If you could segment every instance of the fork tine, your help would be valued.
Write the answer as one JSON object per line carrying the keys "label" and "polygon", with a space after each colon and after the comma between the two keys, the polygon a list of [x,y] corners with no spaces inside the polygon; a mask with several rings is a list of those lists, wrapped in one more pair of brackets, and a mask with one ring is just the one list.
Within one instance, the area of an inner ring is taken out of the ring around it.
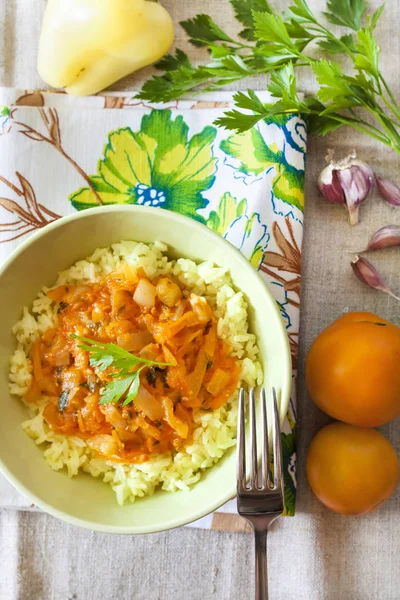
{"label": "fork tine", "polygon": [[267,410],[265,389],[263,387],[261,390],[261,410],[262,432],[262,481],[261,485],[264,487],[271,487],[271,481],[269,463],[269,444],[268,423]]}
{"label": "fork tine", "polygon": [[249,409],[250,431],[250,447],[251,453],[250,476],[250,488],[258,488],[258,477],[257,442],[256,420],[255,407],[255,392],[254,388],[251,388],[249,394]]}
{"label": "fork tine", "polygon": [[276,391],[274,387],[272,390],[273,402],[274,424],[273,438],[274,454],[274,489],[279,489],[283,492],[283,468],[282,447],[281,443],[280,420],[277,403]]}
{"label": "fork tine", "polygon": [[239,492],[245,489],[246,483],[246,456],[245,433],[245,413],[244,390],[240,388],[238,418],[237,441],[237,487]]}

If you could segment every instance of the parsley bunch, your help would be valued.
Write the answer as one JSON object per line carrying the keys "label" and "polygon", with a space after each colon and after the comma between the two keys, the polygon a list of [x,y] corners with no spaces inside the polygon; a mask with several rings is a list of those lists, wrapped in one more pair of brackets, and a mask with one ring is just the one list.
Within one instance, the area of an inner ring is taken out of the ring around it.
{"label": "parsley bunch", "polygon": [[[292,113],[301,113],[308,122],[309,130],[324,135],[343,125],[347,125],[367,134],[391,147],[400,155],[400,107],[379,68],[379,51],[374,32],[384,8],[383,4],[373,15],[366,15],[367,0],[328,0],[324,14],[324,23],[320,22],[310,9],[306,0],[294,0],[288,10],[279,15],[266,0],[229,0],[235,11],[236,18],[246,27],[240,33],[241,41],[228,36],[208,15],[201,14],[181,23],[193,45],[207,48],[212,60],[206,65],[194,66],[186,54],[178,49],[174,55],[167,55],[155,66],[165,72],[147,81],[138,95],[141,99],[156,102],[173,100],[192,90],[200,92],[215,90],[253,75],[268,73],[270,78],[267,88],[275,101],[270,103],[262,103],[253,91],[238,92],[233,96],[236,107],[217,120],[217,125],[242,132],[249,129],[260,120]],[[315,94],[304,98],[298,92],[297,69],[311,69],[319,88]],[[340,54],[347,56],[353,66],[347,73],[334,58]],[[315,58],[309,51],[310,44],[318,46],[324,58]],[[330,24],[345,28],[347,32],[337,35],[331,31]]]}
{"label": "parsley bunch", "polygon": [[100,404],[116,403],[125,395],[123,406],[125,406],[133,401],[136,397],[138,393],[140,384],[140,373],[145,367],[152,366],[170,366],[170,363],[160,363],[143,359],[134,355],[115,344],[111,343],[102,343],[88,338],[71,335],[72,339],[76,339],[80,342],[79,347],[90,353],[90,365],[103,372],[109,367],[113,367],[117,371],[109,375],[113,380],[105,384],[100,400]]}

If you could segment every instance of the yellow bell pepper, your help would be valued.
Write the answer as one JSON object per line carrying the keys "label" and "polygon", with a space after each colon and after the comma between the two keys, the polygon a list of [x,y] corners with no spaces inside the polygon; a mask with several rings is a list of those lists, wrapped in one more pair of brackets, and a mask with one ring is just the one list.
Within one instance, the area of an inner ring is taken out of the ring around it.
{"label": "yellow bell pepper", "polygon": [[157,2],[146,0],[48,0],[43,22],[39,45],[38,70],[42,78],[50,85],[57,88],[63,88],[72,95],[84,95],[95,94],[128,74],[154,62],[163,56],[172,44],[174,35],[172,22],[169,13]]}

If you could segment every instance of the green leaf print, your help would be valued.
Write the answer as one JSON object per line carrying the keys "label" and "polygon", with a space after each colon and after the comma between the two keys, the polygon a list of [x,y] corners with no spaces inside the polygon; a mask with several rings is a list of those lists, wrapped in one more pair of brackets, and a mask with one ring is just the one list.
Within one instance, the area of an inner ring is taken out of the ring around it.
{"label": "green leaf print", "polygon": [[[217,211],[211,211],[207,221],[207,226],[223,236],[224,236],[232,222],[244,212],[246,205],[246,200],[243,200],[238,206],[236,200],[230,193],[226,192],[221,198],[218,206]],[[240,212],[238,209],[240,205],[241,207]],[[243,208],[243,201],[244,203],[244,211]]]}
{"label": "green leaf print", "polygon": [[[137,204],[162,207],[204,221],[197,211],[206,207],[208,203],[202,193],[213,185],[215,179],[216,159],[213,155],[212,145],[216,136],[216,129],[208,125],[201,132],[189,138],[188,126],[181,115],[172,120],[170,110],[153,110],[150,114],[143,116],[140,130],[135,132],[127,127],[110,132],[103,156],[98,163],[97,174],[88,178],[103,204]],[[89,187],[84,187],[71,194],[70,199],[74,207],[79,210],[98,206],[98,200]]]}
{"label": "green leaf print", "polygon": [[285,506],[284,515],[289,516],[294,516],[295,512],[296,488],[290,470],[293,466],[291,463],[293,456],[296,452],[296,432],[294,428],[291,434],[281,433],[284,469],[285,502]]}
{"label": "green leaf print", "polygon": [[[299,170],[287,161],[284,151],[279,149],[275,143],[268,145],[258,128],[254,127],[252,129],[243,133],[233,135],[222,141],[220,145],[221,150],[230,156],[239,160],[241,164],[238,170],[246,174],[253,173],[257,175],[270,169],[274,168],[274,176],[272,182],[272,189],[275,196],[281,200],[302,210],[304,206],[304,170]],[[281,117],[277,123],[281,128],[284,124]]]}
{"label": "green leaf print", "polygon": [[269,240],[269,236],[266,225],[262,224],[259,213],[247,214],[247,199],[242,199],[239,203],[230,193],[226,192],[221,198],[216,211],[211,211],[206,223],[208,227],[212,229],[229,241],[237,248],[248,258],[255,268],[259,268],[261,263],[264,251],[267,246]]}

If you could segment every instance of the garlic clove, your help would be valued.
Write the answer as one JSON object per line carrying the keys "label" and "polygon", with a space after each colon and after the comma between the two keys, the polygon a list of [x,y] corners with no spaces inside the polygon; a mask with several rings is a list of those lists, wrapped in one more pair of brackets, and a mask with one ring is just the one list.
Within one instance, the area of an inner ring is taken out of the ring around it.
{"label": "garlic clove", "polygon": [[364,162],[356,158],[356,154],[354,153],[339,161],[333,161],[329,154],[330,164],[321,171],[318,180],[318,187],[323,196],[329,201],[335,203],[345,205],[349,212],[350,224],[353,225],[358,223],[358,207],[367,198],[373,187],[375,182],[375,177],[371,168]]}
{"label": "garlic clove", "polygon": [[354,164],[348,169],[338,170],[338,178],[344,193],[349,214],[350,220],[350,224],[353,225],[358,223],[358,207],[368,196],[374,185],[374,175],[367,165],[363,164]]}
{"label": "garlic clove", "polygon": [[395,225],[388,225],[383,227],[373,234],[371,238],[365,251],[371,251],[396,246],[400,246],[400,227]]}
{"label": "garlic clove", "polygon": [[322,170],[318,179],[317,185],[322,195],[329,201],[333,203],[341,204],[345,204],[345,198],[344,193],[339,180],[337,171],[333,169],[332,163],[326,167],[326,168]]}
{"label": "garlic clove", "polygon": [[386,200],[389,204],[395,207],[400,206],[400,187],[391,180],[379,177],[376,178],[377,187],[382,198]]}
{"label": "garlic clove", "polygon": [[400,301],[400,300],[386,284],[382,276],[372,264],[372,263],[363,257],[356,255],[356,258],[350,263],[354,273],[360,282],[372,289],[384,292],[385,293]]}

